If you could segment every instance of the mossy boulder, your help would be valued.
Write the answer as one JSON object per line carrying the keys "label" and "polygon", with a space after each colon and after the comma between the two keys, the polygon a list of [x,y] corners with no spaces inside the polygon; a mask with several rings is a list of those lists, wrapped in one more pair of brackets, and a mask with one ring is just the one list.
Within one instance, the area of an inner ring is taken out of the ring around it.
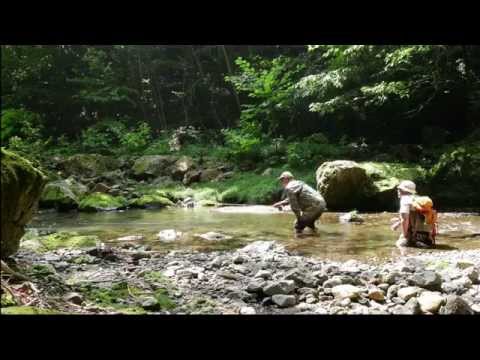
{"label": "mossy boulder", "polygon": [[357,162],[342,160],[327,162],[323,163],[316,171],[317,187],[318,190],[326,200],[328,209],[333,210],[347,210],[356,209],[363,210],[368,200],[371,196],[373,191],[373,186],[372,181],[367,175],[366,171]]}
{"label": "mossy boulder", "polygon": [[78,208],[79,199],[88,191],[87,187],[77,182],[74,179],[70,178],[69,179],[56,181],[47,184],[45,187],[40,199],[40,206],[44,208],[55,208],[60,211],[69,211],[67,210]]}
{"label": "mossy boulder", "polygon": [[42,249],[49,251],[61,248],[82,248],[95,246],[99,239],[97,236],[91,235],[80,235],[76,232],[60,232],[52,234],[38,237],[37,240],[42,246]]}
{"label": "mossy boulder", "polygon": [[200,177],[200,181],[203,182],[213,181],[220,177],[222,175],[222,171],[218,169],[214,168],[212,168],[208,169],[202,170]]}
{"label": "mossy boulder", "polygon": [[34,167],[29,161],[12,152],[6,150],[2,148],[1,151],[1,244],[1,258],[5,258],[15,253],[18,249],[20,240],[25,232],[24,227],[31,219],[38,206],[38,201],[42,192],[47,179],[42,172]]}
{"label": "mossy boulder", "polygon": [[79,208],[80,211],[92,212],[99,211],[109,211],[121,209],[125,209],[128,204],[127,200],[121,196],[116,197],[108,194],[96,192],[87,196],[80,201]]}
{"label": "mossy boulder", "polygon": [[402,180],[410,180],[415,182],[417,186],[417,190],[421,193],[426,191],[426,178],[427,170],[418,165],[403,163],[377,162],[363,162],[358,164],[365,170],[367,175],[372,182],[372,193],[368,203],[370,208],[366,210],[378,210],[393,211],[397,210],[398,204],[397,187]]}
{"label": "mossy boulder", "polygon": [[175,162],[170,169],[171,175],[172,178],[176,180],[183,180],[185,174],[189,171],[195,168],[195,164],[192,158],[191,158],[187,156],[183,156]]}
{"label": "mossy boulder", "polygon": [[156,194],[147,194],[132,200],[129,203],[130,206],[136,208],[162,208],[175,205],[171,200],[164,196]]}
{"label": "mossy boulder", "polygon": [[97,177],[106,172],[118,169],[121,165],[120,161],[115,158],[97,154],[77,154],[68,158],[62,163],[65,173],[69,175],[77,175],[85,177]]}
{"label": "mossy boulder", "polygon": [[140,179],[148,179],[165,175],[170,175],[169,169],[178,159],[177,157],[168,155],[147,155],[143,156],[136,160],[132,168],[132,173],[135,178]]}

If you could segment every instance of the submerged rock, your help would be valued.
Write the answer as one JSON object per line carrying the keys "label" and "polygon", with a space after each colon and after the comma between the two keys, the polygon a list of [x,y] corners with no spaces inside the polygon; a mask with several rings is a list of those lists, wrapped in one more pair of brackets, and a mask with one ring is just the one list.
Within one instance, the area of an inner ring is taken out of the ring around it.
{"label": "submerged rock", "polygon": [[183,233],[175,230],[176,229],[166,229],[168,230],[163,230],[158,233],[157,236],[158,237],[160,241],[167,242],[172,242],[182,237]]}
{"label": "submerged rock", "polygon": [[128,235],[130,236],[126,236],[115,239],[118,241],[140,241],[145,239],[146,238],[142,235]]}
{"label": "submerged rock", "polygon": [[347,223],[351,222],[356,223],[363,223],[364,221],[364,219],[355,211],[353,211],[340,216],[339,217],[339,221],[342,223]]}
{"label": "submerged rock", "polygon": [[209,233],[199,234],[195,234],[195,237],[205,240],[210,241],[218,241],[229,240],[233,238],[234,237],[230,236],[215,232],[207,232]]}

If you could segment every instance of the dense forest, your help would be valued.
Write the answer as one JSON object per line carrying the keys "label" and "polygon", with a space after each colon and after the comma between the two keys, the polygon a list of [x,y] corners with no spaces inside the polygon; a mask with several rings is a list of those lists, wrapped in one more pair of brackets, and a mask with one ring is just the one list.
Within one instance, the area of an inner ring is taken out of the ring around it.
{"label": "dense forest", "polygon": [[[416,163],[429,171],[425,175],[448,183],[459,176],[467,182],[477,168],[480,113],[480,47],[464,45],[311,45],[307,46],[145,45],[78,46],[68,45],[42,46],[6,46],[2,47],[2,145],[35,160],[79,153],[95,153],[107,155],[132,155],[180,153],[196,157],[209,156],[232,164],[245,170],[255,170],[281,166],[312,171],[324,161],[338,159]],[[456,173],[451,160],[462,170]]]}
{"label": "dense forest", "polygon": [[1,45],[1,314],[391,314],[480,314],[480,188],[477,181],[480,176],[480,46],[461,45],[101,45]]}

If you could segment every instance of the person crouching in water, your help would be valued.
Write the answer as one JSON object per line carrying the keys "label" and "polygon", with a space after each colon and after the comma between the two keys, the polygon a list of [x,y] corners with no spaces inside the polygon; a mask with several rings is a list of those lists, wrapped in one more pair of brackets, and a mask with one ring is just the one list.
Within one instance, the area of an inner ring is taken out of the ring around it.
{"label": "person crouching in water", "polygon": [[322,214],[326,209],[326,203],[323,197],[311,187],[302,181],[295,180],[292,174],[288,171],[282,173],[278,179],[281,181],[282,185],[286,192],[287,196],[285,200],[273,204],[273,207],[281,209],[284,206],[289,204],[296,217],[294,227],[296,235],[301,234],[306,227],[310,227],[314,233],[316,230],[315,225],[315,221],[319,219]]}
{"label": "person crouching in water", "polygon": [[407,180],[400,182],[397,188],[400,205],[399,213],[400,219],[392,226],[392,230],[396,230],[401,226],[401,233],[397,242],[396,245],[401,251],[407,247],[422,247],[420,248],[431,247],[434,243],[434,238],[432,238],[432,233],[434,237],[435,224],[435,220],[432,220],[432,224],[429,225],[424,215],[415,210],[415,205],[417,204],[415,196],[416,192],[416,186],[414,182]]}

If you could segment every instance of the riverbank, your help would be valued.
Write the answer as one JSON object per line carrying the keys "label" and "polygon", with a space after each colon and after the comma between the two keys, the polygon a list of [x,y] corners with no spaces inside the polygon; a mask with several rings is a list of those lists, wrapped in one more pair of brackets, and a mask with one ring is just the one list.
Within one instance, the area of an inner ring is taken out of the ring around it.
{"label": "riverbank", "polygon": [[118,247],[97,247],[71,250],[61,249],[40,254],[23,250],[14,257],[17,267],[30,277],[30,281],[8,286],[26,304],[35,308],[17,307],[2,296],[2,315],[36,311],[35,307],[49,313],[90,314],[468,314],[480,313],[480,250],[428,252],[378,264],[363,263],[356,261],[337,262],[298,256],[275,242],[257,241],[237,250],[203,253],[191,251],[173,251],[166,253],[151,251],[145,246],[129,244]]}

